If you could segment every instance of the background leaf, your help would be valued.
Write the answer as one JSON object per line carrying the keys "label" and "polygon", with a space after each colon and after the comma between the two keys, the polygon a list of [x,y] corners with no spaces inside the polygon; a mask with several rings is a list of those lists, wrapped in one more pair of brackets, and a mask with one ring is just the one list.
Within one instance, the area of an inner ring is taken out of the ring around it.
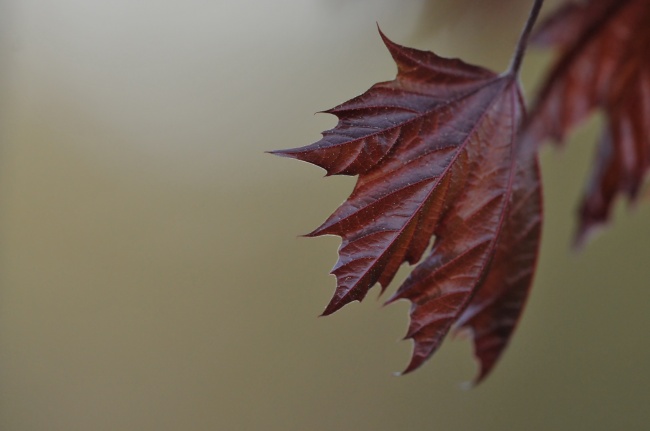
{"label": "background leaf", "polygon": [[555,66],[546,79],[531,115],[530,133],[540,140],[549,137],[562,142],[567,133],[596,109],[603,110],[607,118],[600,140],[590,180],[580,208],[580,221],[576,241],[580,244],[592,230],[609,219],[614,199],[621,193],[634,202],[650,166],[650,57],[647,52],[650,41],[650,0],[592,0],[587,2],[570,2],[549,18],[538,31],[534,39],[539,45],[557,48],[559,56]]}

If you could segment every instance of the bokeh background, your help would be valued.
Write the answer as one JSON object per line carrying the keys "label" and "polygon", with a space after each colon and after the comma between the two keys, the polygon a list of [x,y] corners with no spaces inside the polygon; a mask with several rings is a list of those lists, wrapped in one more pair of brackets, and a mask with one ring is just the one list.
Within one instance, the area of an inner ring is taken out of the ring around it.
{"label": "bokeh background", "polygon": [[[631,212],[623,201],[616,208],[615,223],[580,253],[571,252],[575,210],[599,131],[598,115],[575,133],[565,150],[543,149],[546,219],[539,270],[529,304],[513,342],[491,377],[474,390],[460,388],[475,372],[469,342],[450,339],[426,367],[402,378],[391,375],[405,366],[412,346],[401,339],[407,327],[407,303],[381,307],[376,287],[362,304],[354,303],[329,318],[317,318],[334,290],[334,278],[326,275],[336,259],[337,238],[303,239],[296,236],[314,229],[349,194],[354,178],[323,178],[320,168],[263,154],[267,150],[305,145],[318,139],[321,130],[334,126],[334,117],[313,114],[362,93],[374,82],[392,79],[396,70],[375,29],[376,21],[394,41],[503,70],[529,8],[529,1],[276,0],[271,2],[141,0],[89,1],[1,0],[0,17],[0,430],[355,430],[645,430],[650,422],[650,347],[648,342],[650,290],[650,205],[643,203]],[[534,88],[551,56],[533,51],[525,63],[524,81],[528,92]],[[559,1],[548,1],[545,13]]]}

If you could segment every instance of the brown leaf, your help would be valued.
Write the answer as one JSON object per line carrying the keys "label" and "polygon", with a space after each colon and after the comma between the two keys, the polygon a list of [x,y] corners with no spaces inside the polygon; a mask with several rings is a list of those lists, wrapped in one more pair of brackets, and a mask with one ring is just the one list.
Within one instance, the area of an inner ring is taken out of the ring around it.
{"label": "brown leaf", "polygon": [[414,353],[406,372],[418,367],[435,352],[454,323],[473,331],[476,355],[481,363],[480,379],[488,373],[510,338],[526,298],[532,280],[538,248],[541,220],[541,198],[536,156],[533,152],[520,150],[517,144],[518,128],[525,111],[515,72],[500,75],[457,59],[446,59],[432,53],[403,47],[390,41],[381,34],[398,67],[396,80],[375,85],[364,94],[328,111],[340,119],[335,129],[324,132],[321,140],[306,147],[273,152],[279,155],[300,159],[323,167],[329,174],[360,175],[351,196],[311,236],[331,234],[341,236],[340,257],[332,272],[337,278],[337,290],[323,314],[330,314],[348,303],[362,299],[377,281],[385,289],[403,262],[418,263],[434,236],[435,241],[427,257],[419,263],[389,302],[404,298],[411,301],[411,323],[406,337],[414,340]]}
{"label": "brown leaf", "polygon": [[650,165],[650,33],[650,0],[593,0],[584,2],[572,2],[563,7],[543,24],[532,40],[540,45],[556,47],[560,53],[559,58],[544,84],[531,115],[529,134],[539,141],[547,137],[562,141],[569,130],[581,121],[594,109],[603,109],[607,119],[596,156],[595,167],[580,208],[580,224],[576,242],[581,243],[594,228],[608,220],[614,198],[620,193],[634,201]]}

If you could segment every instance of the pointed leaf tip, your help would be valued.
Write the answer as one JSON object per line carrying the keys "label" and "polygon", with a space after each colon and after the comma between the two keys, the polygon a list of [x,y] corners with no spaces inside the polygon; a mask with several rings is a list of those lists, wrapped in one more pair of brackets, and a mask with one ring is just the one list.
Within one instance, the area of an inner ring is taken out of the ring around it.
{"label": "pointed leaf tip", "polygon": [[346,305],[350,303],[356,301],[353,299],[349,300],[345,300],[336,298],[332,298],[332,299],[325,309],[322,313],[321,316],[325,317],[330,315],[334,313],[342,308]]}
{"label": "pointed leaf tip", "polygon": [[297,148],[296,148],[291,149],[273,150],[265,151],[266,154],[269,154],[281,157],[292,158],[296,159],[297,158],[296,153]]}

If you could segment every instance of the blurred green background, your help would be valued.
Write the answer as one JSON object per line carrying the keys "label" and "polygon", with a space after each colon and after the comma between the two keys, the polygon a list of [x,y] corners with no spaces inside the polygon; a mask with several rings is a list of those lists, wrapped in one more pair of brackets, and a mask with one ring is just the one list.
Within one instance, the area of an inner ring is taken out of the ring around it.
{"label": "blurred green background", "polygon": [[[462,390],[459,384],[472,378],[475,370],[468,341],[448,341],[428,365],[404,378],[391,375],[406,366],[411,343],[399,341],[407,328],[407,303],[381,307],[375,287],[363,304],[353,303],[329,318],[317,318],[334,290],[334,278],[326,275],[336,260],[337,238],[307,240],[296,236],[317,226],[350,193],[354,178],[327,178],[317,167],[268,155],[263,151],[309,144],[335,123],[333,116],[311,114],[338,104],[364,91],[374,82],[394,78],[395,68],[377,33],[375,22],[396,42],[504,70],[531,1],[279,0],[268,2],[142,0],[90,1],[2,0],[0,10],[0,429],[5,430],[556,430],[646,430],[650,421],[650,346],[645,332],[650,326],[649,204],[628,211],[624,201],[617,206],[614,224],[579,254],[570,251],[575,211],[598,134],[598,117],[577,131],[564,151],[547,148],[542,153],[546,209],[542,254],[534,289],[516,337],[492,376],[475,390]],[[533,51],[525,64],[524,83],[532,90],[551,57]]]}

